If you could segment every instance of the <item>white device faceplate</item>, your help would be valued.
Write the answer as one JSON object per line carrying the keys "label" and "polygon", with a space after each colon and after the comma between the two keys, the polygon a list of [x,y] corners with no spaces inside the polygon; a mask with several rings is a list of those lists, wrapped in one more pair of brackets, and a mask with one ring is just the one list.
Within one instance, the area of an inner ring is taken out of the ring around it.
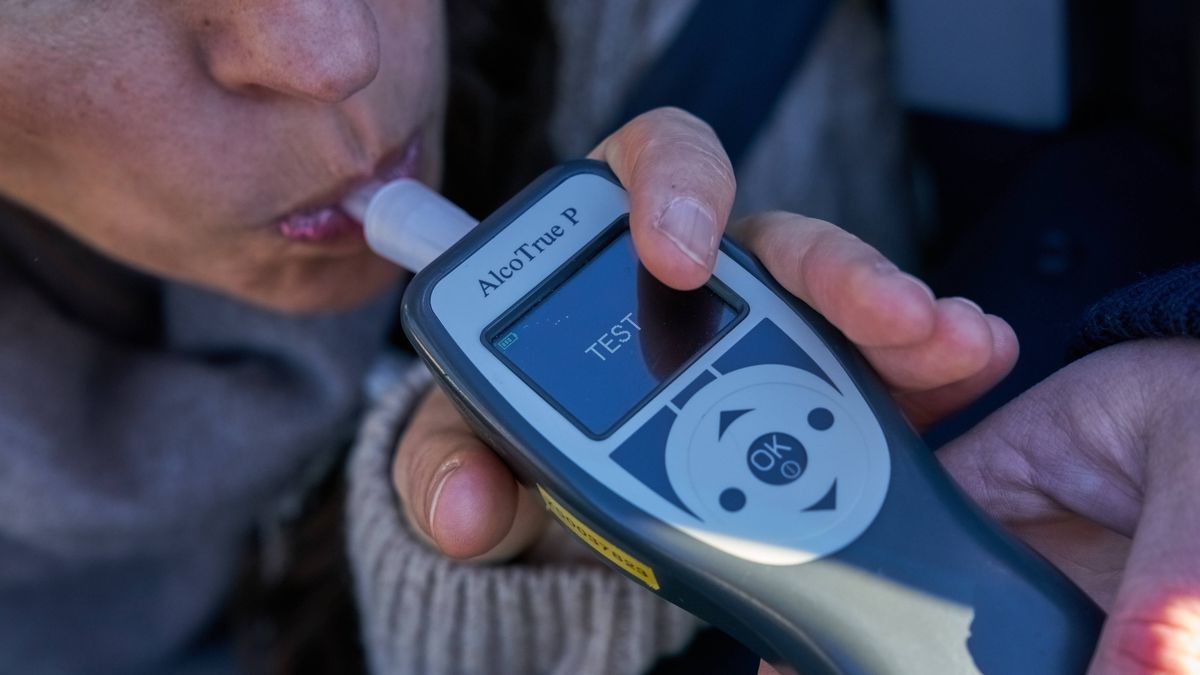
{"label": "white device faceplate", "polygon": [[[591,439],[495,355],[482,339],[489,326],[629,210],[625,191],[598,175],[571,175],[435,284],[431,296],[432,310],[461,351],[487,381],[553,445],[595,479],[652,516],[724,552],[765,565],[799,564],[834,553],[857,538],[873,521],[884,501],[890,476],[890,459],[883,431],[855,383],[800,315],[740,264],[721,252],[713,274],[748,305],[748,314],[605,439]],[[670,402],[706,371],[717,374],[712,365],[767,318],[810,357],[829,380],[787,365],[755,365],[719,375],[677,408]],[[680,508],[618,464],[610,455],[665,407],[678,414],[666,440],[665,463],[670,483],[689,511]],[[754,477],[744,445],[774,431],[802,441],[808,468],[794,483],[771,486]],[[571,208],[577,224],[565,228],[565,234],[484,297],[479,281],[515,257],[514,251],[557,225],[566,225],[562,213]],[[715,489],[725,483],[744,492],[746,507],[733,511],[721,507]],[[822,407],[838,421],[824,431],[805,427],[803,422],[814,407]],[[729,406],[752,409],[744,418],[725,425],[719,414]],[[828,493],[834,480],[837,508],[806,509]]]}

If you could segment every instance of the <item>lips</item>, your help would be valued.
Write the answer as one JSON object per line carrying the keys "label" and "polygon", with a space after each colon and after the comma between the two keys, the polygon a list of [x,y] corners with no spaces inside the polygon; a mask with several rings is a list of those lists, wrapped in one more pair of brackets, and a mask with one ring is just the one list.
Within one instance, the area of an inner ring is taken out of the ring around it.
{"label": "lips", "polygon": [[389,182],[400,178],[413,177],[418,171],[421,152],[419,135],[415,134],[408,143],[383,158],[372,175],[359,178],[349,182],[323,206],[291,213],[276,221],[275,226],[278,232],[287,239],[304,243],[324,244],[341,241],[352,237],[363,239],[362,224],[345,212],[339,205],[342,199],[353,190],[369,182]]}

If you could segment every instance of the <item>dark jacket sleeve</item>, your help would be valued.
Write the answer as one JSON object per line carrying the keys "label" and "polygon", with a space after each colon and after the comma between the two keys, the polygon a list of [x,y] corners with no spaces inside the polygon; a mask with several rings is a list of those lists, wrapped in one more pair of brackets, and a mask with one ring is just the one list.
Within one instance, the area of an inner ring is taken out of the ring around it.
{"label": "dark jacket sleeve", "polygon": [[1192,264],[1158,275],[1112,293],[1091,307],[1085,315],[1070,350],[1070,358],[1075,359],[1116,343],[1143,338],[1194,337],[1200,338],[1200,264]]}

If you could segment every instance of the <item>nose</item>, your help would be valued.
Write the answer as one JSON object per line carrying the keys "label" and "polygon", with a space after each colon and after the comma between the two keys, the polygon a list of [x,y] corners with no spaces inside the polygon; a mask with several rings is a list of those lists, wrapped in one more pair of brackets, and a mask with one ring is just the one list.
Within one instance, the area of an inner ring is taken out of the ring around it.
{"label": "nose", "polygon": [[374,15],[364,0],[232,0],[211,3],[201,23],[201,49],[211,77],[225,88],[236,91],[264,89],[307,100],[330,103],[344,100],[370,83],[377,74],[380,63],[379,37]]}

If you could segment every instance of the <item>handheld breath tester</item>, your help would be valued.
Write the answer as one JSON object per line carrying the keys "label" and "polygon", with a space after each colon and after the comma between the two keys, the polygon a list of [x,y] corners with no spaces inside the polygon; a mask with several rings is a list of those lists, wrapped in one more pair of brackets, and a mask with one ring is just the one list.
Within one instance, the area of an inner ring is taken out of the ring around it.
{"label": "handheld breath tester", "polygon": [[961,494],[896,408],[870,368],[837,330],[775,283],[759,262],[727,240],[722,242],[712,279],[699,290],[683,292],[663,286],[640,265],[629,233],[627,196],[607,166],[580,160],[547,173],[425,268],[410,284],[403,302],[403,324],[415,347],[474,427],[541,496],[553,514],[622,573],[739,639],[768,660],[805,675],[978,673],[1020,675],[1081,673],[1087,668],[1103,617],[1099,609],[1051,566],[996,527]]}

